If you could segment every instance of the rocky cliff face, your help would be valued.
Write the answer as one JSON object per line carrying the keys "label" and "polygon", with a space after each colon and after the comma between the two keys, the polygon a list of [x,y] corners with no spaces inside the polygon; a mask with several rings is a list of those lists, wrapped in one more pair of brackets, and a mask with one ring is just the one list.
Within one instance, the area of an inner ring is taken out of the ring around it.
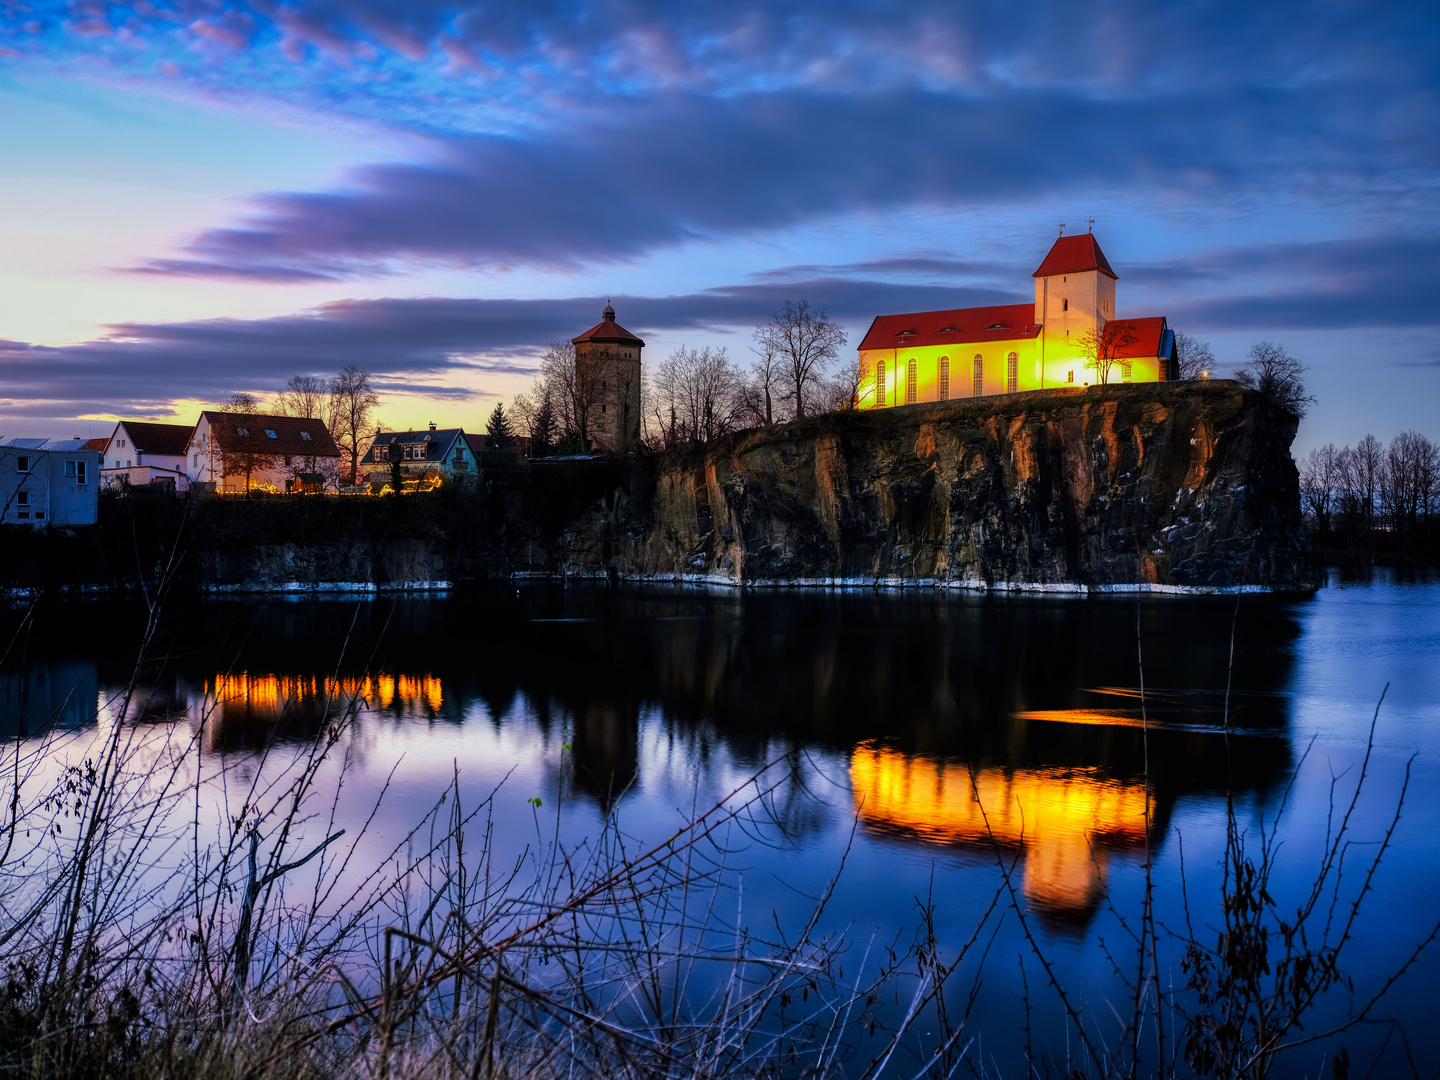
{"label": "rocky cliff face", "polygon": [[628,484],[572,520],[550,541],[513,551],[514,569],[751,584],[849,583],[928,584],[991,588],[1167,586],[1305,588],[1311,583],[1301,536],[1296,468],[1288,452],[1298,420],[1234,383],[1216,381],[1051,391],[816,417],[768,430],[753,430],[637,465]]}

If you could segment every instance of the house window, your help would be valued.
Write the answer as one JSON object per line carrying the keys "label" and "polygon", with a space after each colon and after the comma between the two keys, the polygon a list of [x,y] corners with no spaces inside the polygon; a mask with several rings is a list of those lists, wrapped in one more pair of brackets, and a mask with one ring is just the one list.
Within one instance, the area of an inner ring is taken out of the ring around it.
{"label": "house window", "polygon": [[373,446],[373,458],[376,462],[383,460],[385,447],[379,445]]}
{"label": "house window", "polygon": [[906,398],[906,403],[915,403],[918,398],[918,360],[913,357],[909,360],[907,373]]}
{"label": "house window", "polygon": [[126,468],[131,467],[132,463],[131,459],[127,459],[125,465],[126,463]]}
{"label": "house window", "polygon": [[1015,393],[1018,389],[1018,354],[1012,351],[1007,357],[1006,378],[1006,393]]}
{"label": "house window", "polygon": [[199,469],[200,463],[200,456],[198,453],[194,455],[194,467]]}
{"label": "house window", "polygon": [[17,456],[17,471],[23,473],[27,473],[31,471],[30,460],[29,456]]}
{"label": "house window", "polygon": [[87,481],[87,464],[82,461],[74,463],[75,467],[75,475],[78,485],[84,485]]}
{"label": "house window", "polygon": [[1062,311],[1068,311],[1068,298],[1062,298]]}
{"label": "house window", "polygon": [[236,430],[238,434],[244,437],[248,437],[249,433],[248,428],[241,427],[237,427]]}
{"label": "house window", "polygon": [[124,448],[126,445],[126,441],[122,439],[116,441],[119,448]]}
{"label": "house window", "polygon": [[981,354],[976,354],[973,361],[972,384],[972,396],[982,396],[983,392],[983,358]]}
{"label": "house window", "polygon": [[1066,381],[1073,384],[1074,380],[1074,369],[1067,370],[1067,377]]}
{"label": "house window", "polygon": [[278,435],[276,434],[275,430],[271,429],[264,429],[265,434],[268,438],[273,439],[278,439]]}
{"label": "house window", "polygon": [[940,400],[948,400],[949,396],[949,361],[948,357],[941,357],[939,361],[938,382],[938,395]]}
{"label": "house window", "polygon": [[29,491],[21,491],[17,493],[17,505],[21,507],[29,507]]}
{"label": "house window", "polygon": [[1133,369],[1133,365],[1131,361],[1122,360],[1120,364],[1122,380],[1128,380],[1132,379]]}
{"label": "house window", "polygon": [[291,456],[285,455],[283,458],[283,462],[285,467],[291,467]]}
{"label": "house window", "polygon": [[884,361],[877,362],[876,377],[876,407],[882,407],[885,405],[885,391],[886,365]]}

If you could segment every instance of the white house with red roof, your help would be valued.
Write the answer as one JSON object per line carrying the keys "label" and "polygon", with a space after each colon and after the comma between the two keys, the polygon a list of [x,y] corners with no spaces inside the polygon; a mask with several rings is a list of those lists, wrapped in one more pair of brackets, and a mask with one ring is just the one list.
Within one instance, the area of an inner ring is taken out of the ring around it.
{"label": "white house with red roof", "polygon": [[250,414],[203,410],[189,437],[187,466],[190,483],[212,483],[221,492],[244,492],[250,489],[269,491],[318,491],[338,486],[341,452],[323,421],[272,414]]}
{"label": "white house with red roof", "polygon": [[188,488],[189,473],[187,457],[193,426],[123,420],[118,422],[102,451],[101,484],[107,487],[147,484],[157,481],[173,483],[178,492]]}
{"label": "white house with red roof", "polygon": [[1174,335],[1163,316],[1117,317],[1115,274],[1094,236],[1090,233],[1059,237],[1034,274],[1035,302],[877,316],[859,346],[859,407],[867,408],[1091,384],[1160,381],[1178,377]]}

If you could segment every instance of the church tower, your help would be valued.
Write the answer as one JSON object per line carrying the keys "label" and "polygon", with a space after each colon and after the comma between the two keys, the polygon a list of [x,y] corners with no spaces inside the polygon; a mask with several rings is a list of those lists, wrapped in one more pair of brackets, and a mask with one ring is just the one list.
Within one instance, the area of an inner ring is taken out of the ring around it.
{"label": "church tower", "polygon": [[625,453],[638,447],[641,421],[641,352],[645,343],[616,323],[615,309],[607,303],[602,313],[602,321],[584,334],[572,339],[576,354],[577,373],[589,384],[591,405],[588,416],[588,433],[598,449],[615,453]]}
{"label": "church tower", "polygon": [[[1116,276],[1092,233],[1059,237],[1033,275],[1035,286],[1035,324],[1041,328],[1040,363],[1042,367],[1042,386],[1082,380],[1076,365],[1083,363],[1083,342],[1087,335],[1102,328],[1115,316]],[[1093,380],[1095,375],[1084,373],[1084,380]]]}

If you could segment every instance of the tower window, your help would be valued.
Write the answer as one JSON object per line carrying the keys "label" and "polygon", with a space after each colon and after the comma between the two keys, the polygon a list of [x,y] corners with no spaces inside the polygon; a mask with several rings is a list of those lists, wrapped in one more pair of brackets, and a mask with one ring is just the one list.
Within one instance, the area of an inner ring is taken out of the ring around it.
{"label": "tower window", "polygon": [[940,400],[948,400],[949,396],[949,361],[948,357],[941,357],[939,361],[938,378],[938,396]]}
{"label": "tower window", "polygon": [[1006,393],[1015,393],[1018,389],[1018,354],[1012,351],[1007,357],[1006,378]]}
{"label": "tower window", "polygon": [[918,399],[918,360],[913,357],[909,360],[907,373],[906,398],[906,403],[915,403]]}
{"label": "tower window", "polygon": [[1068,311],[1068,298],[1062,298],[1062,311]]}
{"label": "tower window", "polygon": [[984,368],[982,355],[976,354],[973,361],[972,384],[972,396],[982,396],[983,392],[983,380]]}
{"label": "tower window", "polygon": [[876,407],[883,407],[885,404],[885,389],[886,365],[884,361],[877,362],[876,377]]}

